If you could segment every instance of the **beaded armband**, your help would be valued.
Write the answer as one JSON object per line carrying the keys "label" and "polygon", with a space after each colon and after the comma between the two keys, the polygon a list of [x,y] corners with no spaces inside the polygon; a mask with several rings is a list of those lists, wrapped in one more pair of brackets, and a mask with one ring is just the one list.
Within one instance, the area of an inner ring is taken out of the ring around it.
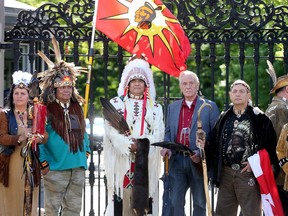
{"label": "beaded armband", "polygon": [[42,162],[41,165],[41,169],[44,169],[49,166],[48,162],[46,160]]}
{"label": "beaded armband", "polygon": [[283,158],[279,160],[279,166],[282,167],[288,162],[288,157],[284,158]]}
{"label": "beaded armband", "polygon": [[88,152],[86,152],[86,157],[87,159],[90,155],[90,153]]}

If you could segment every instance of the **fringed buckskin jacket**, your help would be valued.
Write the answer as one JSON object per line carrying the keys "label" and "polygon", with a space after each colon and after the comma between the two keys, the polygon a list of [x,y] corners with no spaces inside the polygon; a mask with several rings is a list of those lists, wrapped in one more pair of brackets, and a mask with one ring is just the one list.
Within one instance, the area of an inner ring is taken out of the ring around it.
{"label": "fringed buckskin jacket", "polygon": [[[130,168],[130,163],[131,161],[129,148],[131,144],[131,140],[128,137],[121,134],[109,124],[109,122],[105,121],[104,152],[104,159],[105,173],[107,178],[108,194],[109,199],[107,209],[104,215],[114,215],[114,208],[112,198],[114,193],[123,199],[123,180],[126,173]],[[151,144],[155,142],[161,142],[164,138],[164,127],[162,105],[152,101],[147,101],[146,112],[142,110],[143,100],[138,100],[129,98],[126,96],[123,100],[119,97],[115,97],[110,100],[111,103],[119,113],[124,114],[126,108],[127,116],[126,120],[131,130],[131,138],[138,139],[142,139],[147,138]],[[150,146],[148,158],[149,182],[149,197],[153,197],[153,215],[158,215],[158,205],[159,205],[154,196],[158,195],[158,182],[160,175],[161,160],[159,147]],[[144,130],[143,135],[140,136],[142,113],[145,113]]]}
{"label": "fringed buckskin jacket", "polygon": [[0,165],[0,181],[3,185],[7,187],[8,186],[9,178],[8,180],[9,174],[9,166],[10,156],[13,152],[15,147],[18,143],[17,143],[19,136],[18,134],[17,136],[18,127],[15,116],[13,110],[7,110],[1,109],[0,112]]}
{"label": "fringed buckskin jacket", "polygon": [[[4,186],[8,186],[9,168],[10,155],[14,152],[15,146],[19,145],[18,144],[18,140],[20,135],[18,135],[18,125],[15,118],[14,111],[9,109],[0,109],[0,163],[0,181]],[[42,143],[45,143],[47,139],[47,135],[45,132],[44,136],[44,140],[43,138]]]}
{"label": "fringed buckskin jacket", "polygon": [[285,175],[283,189],[286,191],[288,191],[288,139],[288,124],[285,124],[282,129],[278,142],[276,150],[279,161],[279,164],[282,170],[284,171]]}

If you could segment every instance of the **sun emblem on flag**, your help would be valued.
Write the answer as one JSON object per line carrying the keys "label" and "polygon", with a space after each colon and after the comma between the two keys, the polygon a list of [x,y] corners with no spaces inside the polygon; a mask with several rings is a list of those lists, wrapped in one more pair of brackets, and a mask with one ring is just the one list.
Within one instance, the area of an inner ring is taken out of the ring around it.
{"label": "sun emblem on flag", "polygon": [[164,4],[158,5],[151,1],[143,1],[143,5],[139,4],[139,0],[116,0],[129,10],[125,13],[117,14],[107,17],[101,19],[104,20],[128,20],[129,22],[128,26],[123,30],[122,37],[126,34],[131,31],[135,31],[137,34],[134,44],[134,46],[144,37],[148,38],[150,46],[152,53],[154,53],[154,41],[155,37],[159,37],[173,58],[173,53],[172,49],[170,45],[171,39],[171,34],[177,43],[180,47],[180,43],[179,39],[168,24],[168,23],[175,24],[179,24],[178,20],[174,18],[170,18],[163,15],[162,11],[167,8]]}

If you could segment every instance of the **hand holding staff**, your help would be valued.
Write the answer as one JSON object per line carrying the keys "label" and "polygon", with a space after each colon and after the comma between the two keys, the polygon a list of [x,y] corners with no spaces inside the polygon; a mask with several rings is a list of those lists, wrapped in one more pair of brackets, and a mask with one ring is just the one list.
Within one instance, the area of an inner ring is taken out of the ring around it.
{"label": "hand holding staff", "polygon": [[198,116],[197,127],[198,129],[196,133],[196,145],[197,143],[199,150],[200,148],[200,154],[202,162],[203,172],[204,182],[204,186],[206,201],[208,212],[208,216],[211,216],[212,214],[212,209],[211,209],[209,193],[208,186],[208,181],[207,168],[205,152],[204,148],[205,146],[206,139],[206,135],[205,131],[202,130],[202,123],[200,117],[201,112],[202,110],[205,106],[209,106],[212,110],[212,106],[209,104],[205,102],[201,105],[201,106],[198,111]]}

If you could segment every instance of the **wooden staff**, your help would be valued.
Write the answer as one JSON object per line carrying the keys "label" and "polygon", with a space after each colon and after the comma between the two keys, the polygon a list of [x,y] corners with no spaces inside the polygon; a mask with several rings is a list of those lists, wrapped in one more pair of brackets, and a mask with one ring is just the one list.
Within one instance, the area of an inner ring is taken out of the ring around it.
{"label": "wooden staff", "polygon": [[169,156],[167,153],[165,156],[165,176],[168,176],[169,170]]}
{"label": "wooden staff", "polygon": [[[206,157],[204,147],[203,149],[200,145],[199,150],[200,148],[200,154],[202,162],[203,172],[204,182],[204,186],[206,201],[206,203],[208,211],[208,216],[210,216],[212,215],[212,211],[210,203],[210,199],[208,187],[208,181],[207,168]],[[206,135],[204,131],[202,129],[202,123],[200,117],[201,111],[202,111],[204,107],[209,106],[212,110],[212,106],[206,102],[204,100],[204,102],[201,106],[198,111],[197,129],[197,133],[196,135],[202,140],[204,140]]]}

